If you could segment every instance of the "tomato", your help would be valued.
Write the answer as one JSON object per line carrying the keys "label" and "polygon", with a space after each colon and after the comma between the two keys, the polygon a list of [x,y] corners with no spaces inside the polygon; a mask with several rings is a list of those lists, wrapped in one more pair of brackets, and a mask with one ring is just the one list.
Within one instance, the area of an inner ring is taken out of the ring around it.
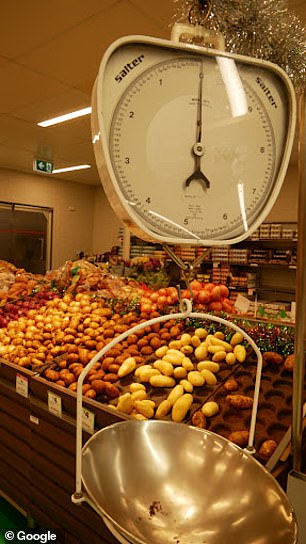
{"label": "tomato", "polygon": [[193,291],[200,291],[198,290],[202,289],[202,283],[199,281],[195,279],[190,282],[190,286]]}
{"label": "tomato", "polygon": [[211,296],[208,290],[202,289],[198,292],[197,299],[198,303],[201,304],[207,304],[210,302],[211,298]]}
{"label": "tomato", "polygon": [[216,286],[212,288],[211,293],[211,297],[212,301],[219,301],[221,298],[221,291],[220,286]]}
{"label": "tomato", "polygon": [[209,310],[216,311],[221,311],[222,309],[222,303],[218,301],[214,301],[209,304]]}
{"label": "tomato", "polygon": [[227,298],[229,295],[229,289],[224,285],[222,284],[218,287],[220,287],[221,295],[222,297]]}
{"label": "tomato", "polygon": [[210,283],[205,283],[204,285],[204,289],[209,290],[207,291],[211,291],[216,285],[216,284],[209,282]]}
{"label": "tomato", "polygon": [[189,299],[191,298],[191,294],[189,290],[188,289],[184,289],[181,293],[181,297],[182,299],[186,298],[184,299]]}

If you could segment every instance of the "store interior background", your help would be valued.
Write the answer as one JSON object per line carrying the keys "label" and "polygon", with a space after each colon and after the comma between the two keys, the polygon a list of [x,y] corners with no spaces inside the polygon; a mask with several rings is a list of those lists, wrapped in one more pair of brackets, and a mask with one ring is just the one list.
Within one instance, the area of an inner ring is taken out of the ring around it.
{"label": "store interior background", "polygon": [[[169,39],[174,13],[178,6],[171,0],[72,0],[54,0],[50,2],[16,0],[18,2],[4,2],[1,7],[0,38],[0,201],[53,208],[52,268],[60,267],[68,259],[75,259],[80,249],[90,255],[107,251],[118,242],[120,223],[110,207],[102,188],[96,166],[91,139],[90,115],[53,127],[43,128],[36,125],[40,121],[89,106],[91,102],[91,93],[103,53],[114,40],[125,35],[140,34]],[[295,144],[285,181],[278,199],[266,220],[272,222],[296,222],[298,193],[297,148]],[[33,173],[33,159],[44,159],[52,162],[55,169],[83,163],[92,165],[90,169],[53,175]],[[306,24],[306,0],[288,0],[288,6],[299,18],[302,24]]]}

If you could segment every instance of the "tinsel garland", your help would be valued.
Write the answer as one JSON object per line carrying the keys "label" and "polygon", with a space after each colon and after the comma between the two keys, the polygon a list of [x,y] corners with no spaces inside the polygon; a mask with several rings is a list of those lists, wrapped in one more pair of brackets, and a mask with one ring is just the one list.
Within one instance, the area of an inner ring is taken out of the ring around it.
{"label": "tinsel garland", "polygon": [[[270,351],[279,353],[285,356],[292,354],[294,351],[294,328],[289,325],[275,324],[263,322],[257,322],[250,320],[231,317],[230,321],[237,325],[249,335],[254,341],[261,352],[265,352]],[[210,334],[214,334],[216,331],[220,331],[224,333],[227,340],[229,340],[233,332],[232,330],[224,326],[211,321],[203,323],[203,320],[193,319],[189,319],[189,325],[197,327],[204,326]],[[230,318],[226,315],[220,316],[228,320]]]}
{"label": "tinsel garland", "polygon": [[297,91],[305,89],[306,75],[306,31],[298,17],[287,8],[287,2],[283,0],[210,0],[173,0],[178,5],[173,18],[175,22],[189,22],[195,25],[201,25],[209,29],[221,32],[225,40],[226,51],[237,53],[271,61],[283,68],[291,79]]}

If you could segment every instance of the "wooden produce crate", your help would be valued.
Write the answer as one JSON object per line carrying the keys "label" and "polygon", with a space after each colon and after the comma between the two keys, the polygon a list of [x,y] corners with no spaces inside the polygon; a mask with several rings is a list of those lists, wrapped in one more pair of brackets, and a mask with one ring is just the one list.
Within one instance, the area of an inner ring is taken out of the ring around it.
{"label": "wooden produce crate", "polygon": [[0,359],[0,432],[1,436],[0,449],[0,491],[6,495],[25,512],[28,512],[30,499],[30,477],[29,464],[31,455],[30,410],[30,401],[28,396],[30,389],[30,381],[33,374],[32,372]]}

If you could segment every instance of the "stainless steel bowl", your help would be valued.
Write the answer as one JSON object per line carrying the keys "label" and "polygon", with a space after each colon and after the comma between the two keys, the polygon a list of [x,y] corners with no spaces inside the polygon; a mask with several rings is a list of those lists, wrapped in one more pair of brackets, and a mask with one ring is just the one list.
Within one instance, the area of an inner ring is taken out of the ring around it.
{"label": "stainless steel bowl", "polygon": [[272,475],[249,454],[226,439],[208,431],[167,421],[135,421],[119,422],[101,430],[91,437],[84,447],[82,453],[82,480],[88,495],[97,507],[102,516],[128,543],[139,544],[229,544],[291,544],[297,542],[297,529],[294,513],[286,495]]}

